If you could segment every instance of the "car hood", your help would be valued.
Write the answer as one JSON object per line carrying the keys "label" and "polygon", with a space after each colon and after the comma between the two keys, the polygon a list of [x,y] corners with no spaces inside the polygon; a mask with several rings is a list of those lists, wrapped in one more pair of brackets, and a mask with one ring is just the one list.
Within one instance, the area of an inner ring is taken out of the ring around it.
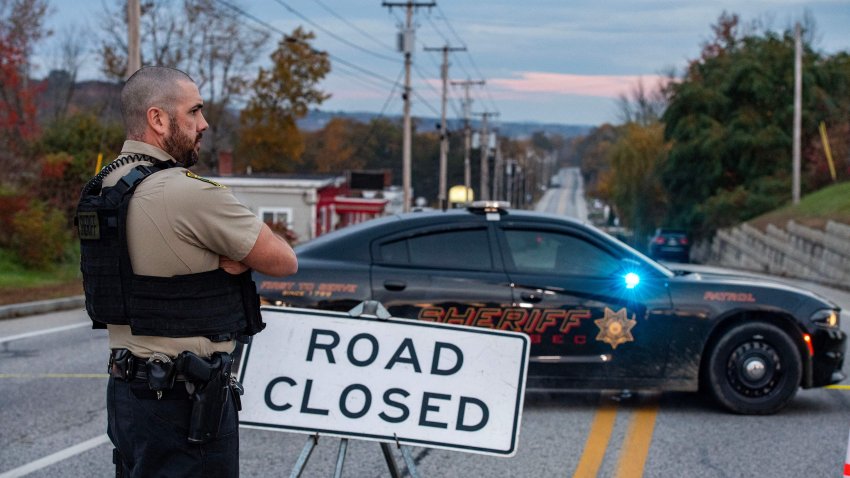
{"label": "car hood", "polygon": [[[789,284],[773,278],[745,271],[730,272],[725,270],[695,266],[677,268],[672,271],[677,275],[671,278],[671,282],[698,284],[705,290],[705,296],[710,299],[719,300],[736,297],[722,294],[753,294],[752,298],[745,295],[736,298],[748,300],[755,299],[759,302],[768,303],[781,300],[783,308],[795,309],[804,303],[818,303],[821,307],[838,309],[837,305],[828,299],[812,291]],[[792,299],[796,304],[789,303]]]}

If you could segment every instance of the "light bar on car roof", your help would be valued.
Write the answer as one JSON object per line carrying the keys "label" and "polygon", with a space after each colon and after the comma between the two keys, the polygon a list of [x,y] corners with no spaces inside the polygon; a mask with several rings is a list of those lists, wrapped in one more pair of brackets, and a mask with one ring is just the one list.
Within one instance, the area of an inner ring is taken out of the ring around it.
{"label": "light bar on car roof", "polygon": [[467,208],[470,212],[477,213],[484,213],[488,221],[499,221],[502,214],[507,214],[507,210],[510,206],[510,203],[506,201],[476,201],[471,203]]}
{"label": "light bar on car roof", "polygon": [[468,207],[469,211],[480,212],[503,212],[509,208],[510,208],[510,203],[506,201],[473,201]]}

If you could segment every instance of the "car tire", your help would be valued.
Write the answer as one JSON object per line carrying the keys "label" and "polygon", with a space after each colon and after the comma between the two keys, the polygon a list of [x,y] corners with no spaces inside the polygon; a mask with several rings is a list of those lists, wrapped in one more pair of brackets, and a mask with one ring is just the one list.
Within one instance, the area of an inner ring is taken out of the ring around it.
{"label": "car tire", "polygon": [[775,326],[764,322],[755,322],[735,326],[724,334],[710,352],[707,372],[708,386],[719,403],[735,413],[764,415],[775,413],[781,409],[793,398],[800,384],[802,372],[802,363],[798,349],[788,334]]}

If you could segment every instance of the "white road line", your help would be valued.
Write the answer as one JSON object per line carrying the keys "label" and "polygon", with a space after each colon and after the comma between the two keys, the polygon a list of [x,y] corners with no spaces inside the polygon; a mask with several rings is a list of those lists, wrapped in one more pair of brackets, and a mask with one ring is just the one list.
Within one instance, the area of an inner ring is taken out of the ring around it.
{"label": "white road line", "polygon": [[91,322],[81,322],[74,324],[52,328],[5,337],[0,338],[0,344],[7,342],[53,333],[91,325]]}
{"label": "white road line", "polygon": [[80,454],[110,441],[107,435],[104,434],[60,451],[27,464],[18,468],[0,474],[0,478],[14,478],[21,477],[76,455]]}

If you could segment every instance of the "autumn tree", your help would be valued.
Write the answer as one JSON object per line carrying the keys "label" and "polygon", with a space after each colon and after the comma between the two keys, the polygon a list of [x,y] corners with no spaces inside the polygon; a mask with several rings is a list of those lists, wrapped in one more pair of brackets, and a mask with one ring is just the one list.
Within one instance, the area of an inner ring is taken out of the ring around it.
{"label": "autumn tree", "polygon": [[320,130],[306,135],[306,148],[304,158],[304,163],[311,171],[319,173],[338,173],[348,170],[362,169],[365,165],[365,160],[361,157],[354,157],[356,149],[352,132],[355,128],[355,121],[342,118],[333,118]]}
{"label": "autumn tree", "polygon": [[659,122],[668,102],[667,94],[669,90],[667,86],[674,80],[672,71],[666,80],[660,80],[658,84],[648,87],[644,83],[643,79],[639,79],[637,83],[630,92],[621,94],[618,99],[620,111],[620,118],[624,124],[634,123],[642,125],[648,125]]}
{"label": "autumn tree", "polygon": [[251,84],[252,95],[240,116],[240,131],[237,151],[239,160],[256,171],[270,171],[285,172],[294,171],[301,160],[304,149],[304,141],[297,127],[296,120],[307,115],[310,105],[318,105],[331,96],[318,89],[317,85],[331,69],[327,54],[316,50],[308,43],[316,36],[298,26],[291,35],[280,40],[277,48],[271,55],[272,64],[269,69],[260,68],[257,77]]}
{"label": "autumn tree", "polygon": [[[574,138],[570,141],[568,161],[579,163],[587,195],[607,201],[610,201],[610,178],[611,168],[609,152],[622,133],[620,127],[605,123],[595,128],[585,135]],[[579,160],[570,160],[571,156]]]}
{"label": "autumn tree", "polygon": [[610,151],[611,170],[610,185],[610,198],[623,225],[632,229],[636,245],[643,247],[643,240],[655,227],[660,226],[666,211],[666,193],[661,183],[659,171],[666,159],[668,147],[663,138],[664,125],[656,121],[645,125],[633,122],[624,126],[624,133],[612,147]]}
{"label": "autumn tree", "polygon": [[[157,65],[174,67],[183,70],[195,80],[205,101],[204,114],[210,126],[205,135],[202,159],[212,168],[216,168],[218,155],[221,150],[230,148],[236,127],[235,117],[228,112],[246,93],[249,82],[249,72],[254,66],[259,53],[270,37],[268,33],[248,28],[232,10],[213,0],[184,0],[180,2],[165,0],[148,0],[142,2],[140,32],[142,65]],[[125,78],[127,65],[126,0],[116,0],[108,6],[101,19],[105,26],[99,47],[103,72],[110,78],[121,80]]]}
{"label": "autumn tree", "polygon": [[48,6],[46,0],[0,0],[0,157],[7,166],[4,181],[17,182],[31,171],[30,162],[25,153],[26,144],[37,135],[36,110],[36,99],[39,88],[29,79],[31,55],[36,44],[51,33],[43,26]]}

